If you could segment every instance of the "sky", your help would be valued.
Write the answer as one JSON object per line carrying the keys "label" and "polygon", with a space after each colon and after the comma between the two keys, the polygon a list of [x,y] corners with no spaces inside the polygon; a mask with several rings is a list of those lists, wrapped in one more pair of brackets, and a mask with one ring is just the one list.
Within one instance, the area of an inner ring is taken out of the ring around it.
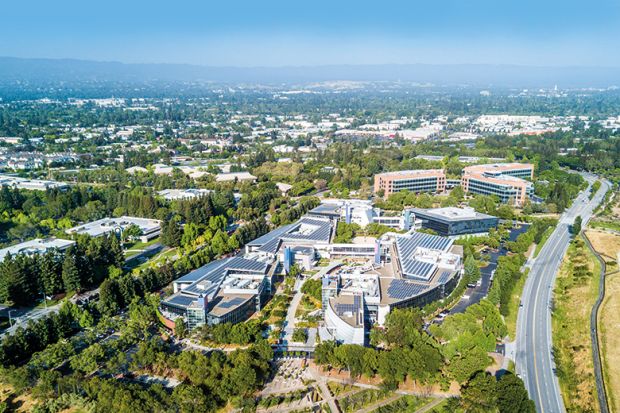
{"label": "sky", "polygon": [[0,14],[0,56],[54,58],[69,58],[130,63],[184,63],[214,66],[306,66],[340,64],[404,64],[417,63],[440,64],[511,64],[537,66],[593,66],[620,67],[620,0],[412,0],[408,1],[376,0],[371,2],[342,0],[237,1],[233,0],[108,0],[104,1],[74,0],[4,0]]}

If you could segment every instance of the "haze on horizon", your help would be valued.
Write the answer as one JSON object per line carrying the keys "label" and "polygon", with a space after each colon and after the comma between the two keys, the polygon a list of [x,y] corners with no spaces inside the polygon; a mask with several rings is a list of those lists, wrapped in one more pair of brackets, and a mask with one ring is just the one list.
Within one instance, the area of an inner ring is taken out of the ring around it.
{"label": "haze on horizon", "polygon": [[494,0],[426,2],[386,1],[380,3],[318,0],[304,5],[279,0],[266,3],[249,1],[209,2],[185,0],[175,2],[110,0],[104,4],[71,0],[51,2],[24,0],[3,4],[3,23],[0,27],[0,55],[28,58],[69,58],[130,63],[184,63],[212,66],[270,67],[279,66],[397,64],[507,64],[541,66],[587,66],[620,67],[620,2],[612,0],[594,0],[586,4],[576,0],[524,1],[505,3],[500,8]]}

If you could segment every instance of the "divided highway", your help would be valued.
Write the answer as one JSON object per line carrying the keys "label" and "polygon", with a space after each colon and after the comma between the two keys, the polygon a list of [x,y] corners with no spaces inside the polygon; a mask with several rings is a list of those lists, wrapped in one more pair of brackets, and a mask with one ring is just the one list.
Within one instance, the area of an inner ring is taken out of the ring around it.
{"label": "divided highway", "polygon": [[[575,218],[581,215],[584,227],[590,218],[594,209],[602,200],[609,187],[608,181],[601,181],[601,187],[591,201],[589,197],[589,190],[583,192],[562,215],[558,224],[533,263],[522,294],[522,305],[518,314],[515,361],[517,372],[523,380],[531,398],[535,402],[537,411],[543,413],[560,413],[565,411],[553,360],[551,315],[553,288],[557,271],[571,239],[569,229]],[[596,176],[589,174],[583,174],[590,184],[597,180]]]}

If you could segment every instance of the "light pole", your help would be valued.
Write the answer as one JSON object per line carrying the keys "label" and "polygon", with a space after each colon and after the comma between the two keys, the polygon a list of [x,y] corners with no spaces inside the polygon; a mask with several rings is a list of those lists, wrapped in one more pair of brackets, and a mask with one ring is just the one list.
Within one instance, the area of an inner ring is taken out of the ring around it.
{"label": "light pole", "polygon": [[17,310],[10,310],[8,311],[9,319],[10,327],[12,327],[13,326],[12,321],[11,313]]}

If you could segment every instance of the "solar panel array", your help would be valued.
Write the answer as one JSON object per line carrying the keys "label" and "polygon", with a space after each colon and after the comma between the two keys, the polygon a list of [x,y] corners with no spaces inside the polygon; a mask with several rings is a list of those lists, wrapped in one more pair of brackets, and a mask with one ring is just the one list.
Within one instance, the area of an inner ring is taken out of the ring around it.
{"label": "solar panel array", "polygon": [[436,267],[436,264],[415,260],[406,260],[406,268],[403,268],[404,275],[407,277],[416,278],[427,280],[430,278]]}
{"label": "solar panel array", "polygon": [[361,296],[357,295],[355,295],[352,304],[348,304],[338,303],[336,305],[336,314],[341,315],[348,312],[355,314],[360,311],[360,310],[362,303]]}
{"label": "solar panel array", "polygon": [[397,247],[400,257],[409,257],[417,247],[420,247],[437,250],[447,251],[452,244],[453,241],[449,238],[424,233],[416,232],[411,235],[398,237],[396,240]]}
{"label": "solar panel array", "polygon": [[240,257],[235,257],[226,265],[226,269],[229,270],[248,271],[265,273],[268,269],[268,265],[267,263],[251,259]]}
{"label": "solar panel array", "polygon": [[438,281],[436,281],[440,284],[444,284],[448,282],[452,277],[453,272],[449,271],[443,271],[438,278]]}
{"label": "solar panel array", "polygon": [[171,296],[168,300],[167,298],[166,302],[168,303],[175,306],[179,306],[186,307],[190,305],[197,298],[193,297],[186,296],[179,294]]}
{"label": "solar panel array", "polygon": [[260,247],[258,250],[262,252],[270,253],[275,254],[280,246],[281,241],[282,240],[278,237],[269,241]]}
{"label": "solar panel array", "polygon": [[246,301],[246,300],[240,297],[235,297],[230,300],[219,304],[218,306],[221,308],[229,309],[229,308],[237,306]]}
{"label": "solar panel array", "polygon": [[389,296],[394,299],[406,299],[414,297],[424,292],[429,289],[429,286],[415,283],[408,282],[404,280],[398,279],[394,279],[390,284],[387,290]]}
{"label": "solar panel array", "polygon": [[[304,217],[297,222],[294,227],[282,235],[282,239],[292,240],[321,241],[328,242],[330,238],[332,227],[331,222],[323,220]],[[314,231],[308,234],[295,233],[294,231],[304,224],[317,227]]]}
{"label": "solar panel array", "polygon": [[414,252],[418,247],[434,250],[447,251],[451,246],[453,241],[449,238],[417,232],[410,235],[398,237],[396,240],[396,245],[400,262],[404,276],[414,278],[428,280],[436,268],[435,264],[420,261],[415,259]]}

